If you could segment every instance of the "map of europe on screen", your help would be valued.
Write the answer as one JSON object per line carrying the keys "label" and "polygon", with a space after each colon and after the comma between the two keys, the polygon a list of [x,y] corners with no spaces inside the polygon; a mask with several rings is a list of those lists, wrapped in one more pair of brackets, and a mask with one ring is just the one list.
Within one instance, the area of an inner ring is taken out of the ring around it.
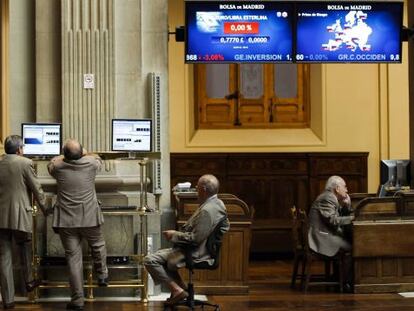
{"label": "map of europe on screen", "polygon": [[399,2],[355,2],[349,3],[319,2],[315,3],[300,3],[297,8],[297,39],[296,62],[360,62],[364,63],[377,62],[401,62],[401,36],[403,3]]}

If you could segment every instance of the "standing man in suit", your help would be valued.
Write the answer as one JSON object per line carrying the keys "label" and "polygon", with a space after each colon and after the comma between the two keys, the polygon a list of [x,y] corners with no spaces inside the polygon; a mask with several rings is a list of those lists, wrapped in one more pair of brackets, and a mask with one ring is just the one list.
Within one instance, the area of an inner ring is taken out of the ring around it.
{"label": "standing man in suit", "polygon": [[71,302],[67,305],[67,309],[74,310],[83,310],[84,303],[82,249],[81,242],[84,237],[92,251],[95,269],[98,275],[98,286],[107,286],[108,278],[108,271],[106,261],[106,247],[101,228],[103,221],[103,215],[98,203],[95,187],[95,177],[102,164],[101,159],[97,155],[87,154],[79,142],[73,139],[69,139],[65,143],[63,149],[63,156],[54,157],[48,165],[49,174],[57,180],[57,201],[54,209],[53,222],[53,228],[59,235],[65,250],[65,256],[68,264],[70,276]]}
{"label": "standing man in suit", "polygon": [[20,250],[20,254],[23,267],[23,273],[26,284],[26,290],[30,292],[41,283],[37,280],[33,280],[32,271],[32,211],[31,194],[33,194],[35,199],[45,214],[45,197],[40,184],[37,179],[31,160],[23,157],[23,142],[21,137],[17,135],[10,135],[5,140],[5,154],[0,159],[0,272],[0,283],[2,300],[4,309],[14,309],[14,286],[12,260],[12,239],[16,242]]}
{"label": "standing man in suit", "polygon": [[[203,175],[198,181],[197,186],[198,198],[200,204],[198,208],[184,225],[180,231],[172,230],[163,231],[165,238],[173,243],[195,245],[192,255],[195,263],[206,261],[211,263],[212,259],[208,251],[206,245],[207,238],[213,231],[218,223],[224,216],[227,217],[227,212],[223,202],[217,196],[219,187],[219,183],[216,177],[212,175]],[[174,248],[162,249],[153,254],[147,255],[144,259],[144,265],[156,284],[162,283],[168,287],[171,292],[171,297],[166,301],[171,305],[187,297],[189,295],[185,290],[185,285],[180,276],[177,269],[185,266],[185,253],[177,244],[172,247]],[[229,222],[223,230],[224,233],[229,230]]]}
{"label": "standing man in suit", "polygon": [[345,181],[340,176],[332,176],[327,180],[324,192],[317,197],[310,210],[309,215],[309,229],[308,236],[310,248],[317,253],[330,257],[335,256],[340,250],[344,255],[344,267],[342,267],[344,272],[344,288],[347,292],[352,290],[352,258],[350,253],[352,248],[350,236],[346,234],[354,218],[351,214],[352,210],[350,197],[349,197]]}

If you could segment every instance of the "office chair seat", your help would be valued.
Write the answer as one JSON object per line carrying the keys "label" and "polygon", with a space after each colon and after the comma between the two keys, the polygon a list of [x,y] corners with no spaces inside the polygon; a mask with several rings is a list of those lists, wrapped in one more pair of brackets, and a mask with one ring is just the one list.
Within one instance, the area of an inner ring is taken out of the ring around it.
{"label": "office chair seat", "polygon": [[211,265],[205,261],[197,263],[193,262],[192,251],[195,247],[188,245],[179,245],[185,252],[186,269],[188,269],[189,274],[188,291],[188,297],[183,300],[173,304],[164,303],[164,310],[173,310],[179,306],[185,306],[192,310],[197,306],[201,306],[203,310],[205,306],[213,307],[215,311],[220,311],[219,305],[210,303],[207,301],[198,300],[194,298],[194,285],[192,279],[192,275],[194,274],[194,270],[212,270],[217,269],[219,264],[220,250],[224,233],[221,229],[225,227],[228,220],[225,215],[218,223],[210,235],[207,240],[206,246],[213,260],[213,264]]}

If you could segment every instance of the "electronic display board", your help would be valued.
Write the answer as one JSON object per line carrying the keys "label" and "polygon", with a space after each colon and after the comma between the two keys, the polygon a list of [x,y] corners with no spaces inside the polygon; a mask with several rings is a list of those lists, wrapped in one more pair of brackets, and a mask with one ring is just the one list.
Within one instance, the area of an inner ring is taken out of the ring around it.
{"label": "electronic display board", "polygon": [[294,3],[284,2],[250,1],[186,1],[186,42],[185,63],[215,63],[250,62],[254,63],[269,62],[292,62],[293,33]]}
{"label": "electronic display board", "polygon": [[372,63],[393,62],[398,63],[402,61],[401,48],[401,35],[403,12],[403,2],[377,2],[371,1],[335,2],[331,1],[325,2],[300,2],[296,4],[296,49],[295,62],[319,62]]}

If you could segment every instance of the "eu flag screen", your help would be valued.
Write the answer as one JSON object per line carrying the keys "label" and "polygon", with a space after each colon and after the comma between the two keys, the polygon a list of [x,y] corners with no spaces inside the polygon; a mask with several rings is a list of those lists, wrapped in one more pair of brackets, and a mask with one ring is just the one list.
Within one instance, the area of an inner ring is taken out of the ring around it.
{"label": "eu flag screen", "polygon": [[297,36],[295,62],[351,62],[362,63],[401,62],[401,37],[403,6],[403,2],[365,2],[356,1],[352,2],[303,2],[297,4]]}
{"label": "eu flag screen", "polygon": [[292,62],[292,24],[294,4],[290,3],[247,1],[223,1],[219,2],[211,1],[186,1],[186,48],[185,63],[227,63],[250,62],[254,63],[267,62]]}

